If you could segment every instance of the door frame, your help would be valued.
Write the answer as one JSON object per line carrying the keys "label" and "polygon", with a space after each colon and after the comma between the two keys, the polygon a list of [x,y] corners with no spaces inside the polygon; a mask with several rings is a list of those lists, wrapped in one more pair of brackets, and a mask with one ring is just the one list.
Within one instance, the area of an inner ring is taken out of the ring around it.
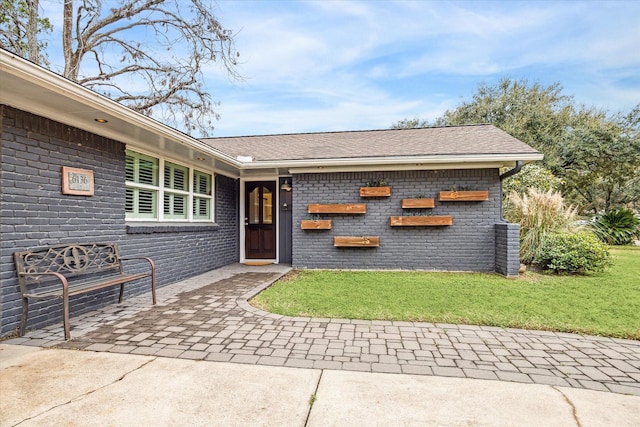
{"label": "door frame", "polygon": [[[240,178],[240,190],[239,219],[239,237],[240,263],[244,263],[247,261],[257,261],[272,262],[278,265],[279,261],[280,247],[279,249],[280,239],[279,235],[280,227],[280,198],[279,177],[275,175],[270,175],[266,176],[253,176],[249,178]],[[245,212],[246,184],[248,182],[254,182],[256,181],[273,181],[275,185],[275,196],[274,200],[275,206],[275,218],[276,224],[274,232],[275,234],[275,251],[276,255],[274,259],[246,259],[245,236],[245,228],[244,224]]]}

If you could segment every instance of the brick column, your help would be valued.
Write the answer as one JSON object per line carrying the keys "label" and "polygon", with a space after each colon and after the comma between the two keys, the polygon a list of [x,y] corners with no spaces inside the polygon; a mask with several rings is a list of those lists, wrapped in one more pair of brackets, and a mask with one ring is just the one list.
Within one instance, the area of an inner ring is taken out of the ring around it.
{"label": "brick column", "polygon": [[519,257],[520,243],[519,245],[520,228],[519,224],[515,224],[504,222],[495,224],[495,258],[496,262],[495,269],[497,273],[510,277],[517,277],[519,273],[520,262]]}

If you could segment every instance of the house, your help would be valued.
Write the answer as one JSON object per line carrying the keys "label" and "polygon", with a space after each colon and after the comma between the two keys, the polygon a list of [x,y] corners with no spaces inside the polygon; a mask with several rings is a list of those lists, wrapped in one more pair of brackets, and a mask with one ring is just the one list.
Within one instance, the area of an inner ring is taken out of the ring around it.
{"label": "house", "polygon": [[[399,130],[386,130],[196,139],[127,108],[10,53],[0,50],[0,116],[2,131],[2,163],[0,335],[11,333],[20,322],[21,300],[12,255],[18,251],[49,245],[79,242],[116,241],[126,256],[146,255],[155,259],[159,287],[230,263],[258,261],[289,263],[298,268],[399,269],[495,271],[508,276],[518,274],[518,227],[501,219],[501,167],[518,169],[522,164],[542,159],[542,154],[491,125]],[[35,301],[30,308],[30,327],[39,327],[59,321],[60,305]],[[110,298],[109,291],[72,300],[72,314],[92,310]],[[359,189],[383,178],[390,189]],[[445,194],[452,189],[471,189],[477,192]],[[130,295],[144,291],[143,285],[128,288]],[[82,180],[69,185],[70,174]],[[388,192],[369,197],[372,190]]]}

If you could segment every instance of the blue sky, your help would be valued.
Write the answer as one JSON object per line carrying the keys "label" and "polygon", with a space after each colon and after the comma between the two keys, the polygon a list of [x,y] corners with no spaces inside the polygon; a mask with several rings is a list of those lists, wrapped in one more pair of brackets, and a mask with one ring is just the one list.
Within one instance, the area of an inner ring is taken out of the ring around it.
{"label": "blue sky", "polygon": [[241,55],[240,73],[246,78],[244,82],[232,82],[212,63],[205,72],[206,89],[222,104],[217,108],[221,115],[212,136],[223,136],[387,128],[399,119],[417,117],[432,120],[464,100],[469,100],[480,82],[491,84],[504,77],[548,84],[560,81],[565,94],[574,96],[577,102],[614,112],[629,110],[640,101],[640,2],[632,1],[324,1],[241,1],[221,0],[215,6],[221,22],[236,33],[236,46]]}

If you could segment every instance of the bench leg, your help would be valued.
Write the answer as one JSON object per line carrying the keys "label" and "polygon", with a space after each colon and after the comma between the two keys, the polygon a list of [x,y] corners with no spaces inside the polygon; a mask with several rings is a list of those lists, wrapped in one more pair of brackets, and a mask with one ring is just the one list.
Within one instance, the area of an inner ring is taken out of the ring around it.
{"label": "bench leg", "polygon": [[151,283],[152,287],[152,301],[153,305],[156,305],[156,292],[155,273],[155,266],[153,266],[152,269]]}
{"label": "bench leg", "polygon": [[64,328],[65,340],[70,340],[70,335],[69,312],[69,300],[68,295],[66,292],[63,296],[63,324]]}
{"label": "bench leg", "polygon": [[19,332],[19,336],[23,336],[26,332],[26,326],[28,315],[28,298],[24,297],[22,299],[22,312],[20,328]]}
{"label": "bench leg", "polygon": [[124,283],[120,285],[119,299],[118,303],[122,303],[123,299],[124,287]]}

